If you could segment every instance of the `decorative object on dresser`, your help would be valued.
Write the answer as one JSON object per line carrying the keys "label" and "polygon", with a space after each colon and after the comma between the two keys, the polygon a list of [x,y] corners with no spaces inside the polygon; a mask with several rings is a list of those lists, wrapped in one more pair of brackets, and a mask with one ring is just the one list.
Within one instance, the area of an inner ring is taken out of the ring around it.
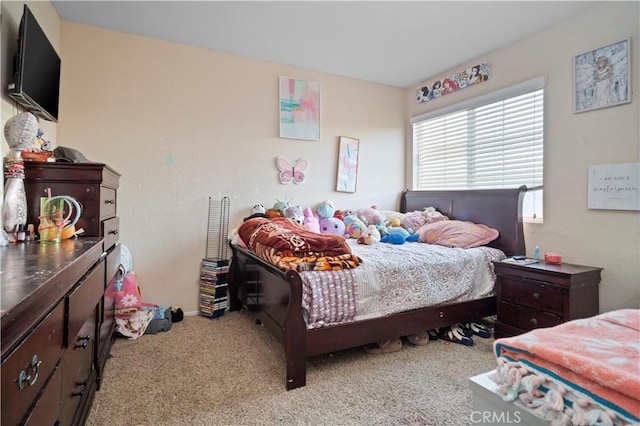
{"label": "decorative object on dresser", "polygon": [[495,338],[515,336],[537,328],[553,326],[575,319],[590,317],[599,313],[599,286],[602,268],[564,263],[560,264],[553,264],[542,261],[530,264],[521,264],[499,261],[493,263],[497,279],[496,284],[497,306],[497,319],[495,323]]}
{"label": "decorative object on dresser", "polygon": [[8,234],[9,241],[16,241],[18,232],[26,226],[26,217],[27,203],[24,184],[24,163],[22,157],[22,151],[36,139],[38,128],[37,118],[29,112],[23,112],[8,119],[4,128],[4,135],[10,151],[5,160],[4,168],[6,181],[4,188],[4,195],[2,212],[4,229]]}
{"label": "decorative object on dresser", "polygon": [[83,424],[101,380],[114,337],[114,297],[117,271],[120,264],[120,250],[116,198],[120,175],[106,165],[97,163],[85,164],[27,163],[25,184],[27,197],[32,206],[27,215],[29,222],[37,223],[39,200],[45,188],[51,188],[55,193],[68,194],[78,199],[84,208],[80,222],[87,232],[83,237],[63,240],[58,244],[49,245],[31,241],[0,248],[3,285],[1,291],[2,383],[2,424]]}

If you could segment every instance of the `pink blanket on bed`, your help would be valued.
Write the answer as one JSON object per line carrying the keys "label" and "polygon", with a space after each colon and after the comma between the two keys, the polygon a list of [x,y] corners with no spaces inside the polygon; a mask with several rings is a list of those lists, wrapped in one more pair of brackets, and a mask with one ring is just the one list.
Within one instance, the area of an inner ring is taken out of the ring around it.
{"label": "pink blanket on bed", "polygon": [[[593,402],[601,408],[598,415],[635,424],[640,422],[640,309],[626,309],[606,313],[590,318],[571,321],[551,328],[537,329],[515,337],[499,339],[493,343],[499,366],[497,371],[498,381],[506,398],[532,399],[543,396],[538,392],[543,389],[556,389],[558,398],[550,397],[547,390],[544,403],[538,400],[538,406],[544,405],[545,412],[562,407],[552,407],[556,403],[561,405],[568,389],[575,391],[577,395],[569,410],[563,409],[558,412],[571,418],[571,424],[578,424],[576,417],[587,415]],[[551,380],[560,385],[552,388]]]}

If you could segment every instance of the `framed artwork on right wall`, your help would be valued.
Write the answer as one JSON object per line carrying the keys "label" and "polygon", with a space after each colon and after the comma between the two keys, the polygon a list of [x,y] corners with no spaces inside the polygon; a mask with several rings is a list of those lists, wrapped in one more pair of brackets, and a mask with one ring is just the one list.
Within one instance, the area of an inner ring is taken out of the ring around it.
{"label": "framed artwork on right wall", "polygon": [[578,113],[627,103],[631,102],[631,75],[630,46],[631,38],[623,40],[574,56],[573,71],[574,88],[573,86],[574,113]]}

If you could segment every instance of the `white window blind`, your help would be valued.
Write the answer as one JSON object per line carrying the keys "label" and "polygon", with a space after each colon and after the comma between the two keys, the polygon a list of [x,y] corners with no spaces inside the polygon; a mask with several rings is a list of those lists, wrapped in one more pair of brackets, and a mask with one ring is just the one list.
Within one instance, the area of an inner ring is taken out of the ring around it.
{"label": "white window blind", "polygon": [[[414,176],[414,188],[420,190],[445,189],[478,189],[516,187],[526,184],[528,188],[539,188],[543,186],[544,78],[540,78],[436,112],[413,118]],[[542,219],[542,191],[534,191],[525,198],[524,216]]]}

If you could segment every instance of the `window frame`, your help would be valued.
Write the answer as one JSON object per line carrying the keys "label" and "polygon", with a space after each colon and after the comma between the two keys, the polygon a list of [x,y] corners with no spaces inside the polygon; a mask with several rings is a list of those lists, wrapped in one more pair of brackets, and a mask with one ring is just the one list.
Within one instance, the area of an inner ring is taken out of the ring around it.
{"label": "window frame", "polygon": [[[413,165],[412,172],[412,187],[414,190],[418,189],[418,145],[415,140],[414,125],[419,122],[435,119],[439,117],[470,109],[479,108],[486,105],[540,90],[546,89],[546,76],[541,76],[504,88],[442,108],[412,117],[410,120],[411,125],[412,161]],[[544,216],[544,205],[541,198],[540,199],[540,216],[534,216],[537,212],[532,211],[529,215],[523,214],[523,219],[527,222],[542,223]],[[526,198],[534,197],[543,197],[543,186],[528,187]],[[543,126],[542,147],[544,156],[545,135],[544,123]],[[545,115],[545,108],[543,102],[543,124]],[[544,157],[543,158],[542,164],[544,176]]]}

